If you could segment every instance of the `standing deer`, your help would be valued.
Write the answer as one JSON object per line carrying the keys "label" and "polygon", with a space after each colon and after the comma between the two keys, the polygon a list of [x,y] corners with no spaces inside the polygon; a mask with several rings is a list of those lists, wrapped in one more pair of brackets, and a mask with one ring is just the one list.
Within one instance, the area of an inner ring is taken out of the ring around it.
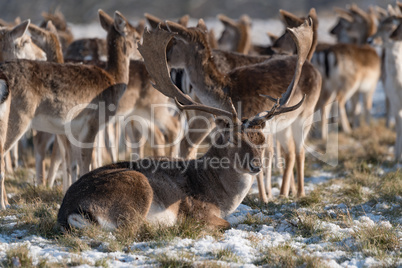
{"label": "standing deer", "polygon": [[[125,127],[125,132],[130,139],[130,143],[135,144],[132,146],[127,146],[134,150],[132,151],[142,157],[144,156],[144,146],[141,145],[144,132],[149,133],[149,137],[153,137],[154,146],[153,151],[155,156],[165,156],[165,143],[174,144],[180,133],[181,127],[180,123],[177,117],[173,116],[169,108],[171,102],[168,98],[153,88],[150,81],[150,78],[145,68],[143,61],[131,59],[130,63],[129,72],[129,81],[126,91],[122,97],[117,108],[116,114],[125,118],[136,117],[140,117],[145,124],[141,124],[137,121],[131,121]],[[95,64],[100,67],[104,67],[104,63],[100,60],[105,56],[102,54],[103,48],[103,44],[102,39],[80,39],[70,45],[65,53],[66,61],[84,61],[88,64]],[[109,124],[105,130],[107,147],[112,162],[118,161],[119,137],[116,137],[116,130],[120,129],[119,121],[114,124]],[[143,32],[143,22],[141,21],[136,28],[138,32]],[[171,146],[171,147],[171,156],[176,155],[176,145]],[[98,158],[97,164],[100,166],[102,161]],[[94,59],[90,61],[86,61],[86,59]],[[154,109],[157,105],[159,107]],[[140,128],[144,127],[147,129]]]}
{"label": "standing deer", "polygon": [[[327,131],[328,123],[329,104],[336,99],[338,104],[342,129],[347,133],[351,133],[351,128],[346,111],[346,102],[354,96],[353,101],[355,125],[358,125],[359,110],[358,112],[359,93],[363,94],[364,100],[364,109],[366,122],[369,123],[372,103],[372,97],[376,87],[380,74],[380,60],[375,50],[371,47],[367,45],[343,44],[337,44],[333,45],[327,44],[318,44],[317,49],[312,55],[312,62],[321,73],[323,80],[322,90],[317,105],[316,109],[321,111],[321,134],[323,139],[327,139],[328,129]],[[288,27],[301,23],[303,19],[296,16],[289,12],[281,12]],[[291,51],[296,49],[288,47]]]}
{"label": "standing deer", "polygon": [[[113,19],[100,9],[99,14],[101,25],[107,32],[108,48],[108,61],[106,70],[93,66],[78,64],[63,64],[24,60],[0,63],[0,94],[1,98],[0,107],[0,155],[4,155],[30,126],[34,129],[56,134],[67,134],[70,140],[77,140],[82,154],[77,156],[80,163],[80,172],[83,174],[89,171],[92,152],[92,144],[100,128],[104,127],[115,114],[114,109],[106,109],[110,105],[117,106],[119,100],[125,91],[128,81],[129,57],[138,51],[136,41],[138,34],[135,30],[117,10]],[[4,194],[4,163],[3,159],[0,166],[1,192],[1,208],[5,209],[6,205]],[[99,116],[100,105],[106,105],[104,118]],[[66,127],[71,132],[66,133]],[[64,185],[65,191],[68,186]]]}
{"label": "standing deer", "polygon": [[[201,110],[219,116],[222,131],[206,154],[199,159],[186,161],[147,158],[134,162],[122,162],[103,167],[86,174],[70,187],[63,200],[58,215],[58,222],[66,231],[72,227],[82,228],[94,222],[107,229],[113,230],[126,223],[136,223],[139,218],[154,224],[174,225],[182,216],[190,216],[215,228],[229,228],[230,224],[224,218],[235,210],[251,188],[253,180],[252,176],[261,171],[262,160],[261,158],[265,141],[263,130],[267,121],[280,114],[291,114],[303,104],[304,98],[295,105],[287,108],[295,91],[303,63],[303,58],[297,65],[294,77],[281,98],[276,100],[271,110],[263,112],[241,122],[229,97],[223,100],[232,109],[228,111],[196,103],[190,98],[182,93],[171,81],[166,60],[166,46],[175,34],[158,29],[152,32],[145,32],[143,44],[140,48],[148,70],[155,82],[155,87],[166,95],[175,97],[178,106],[184,109],[192,109]],[[294,30],[295,39],[304,46],[304,40],[310,29],[306,27]],[[217,167],[211,164],[216,161],[224,161],[228,165]],[[237,159],[248,159],[239,163]]]}
{"label": "standing deer", "polygon": [[[323,138],[326,139],[327,114],[329,109],[325,106],[332,102],[335,98],[338,102],[342,129],[347,133],[351,133],[351,127],[346,112],[345,104],[350,98],[352,106],[353,126],[357,127],[360,123],[361,110],[362,110],[367,124],[371,121],[370,111],[372,107],[372,98],[381,74],[381,60],[376,50],[367,44],[367,38],[373,34],[376,30],[376,25],[374,16],[362,10],[355,5],[351,5],[348,10],[340,9],[335,9],[339,17],[338,23],[332,29],[330,33],[336,36],[339,44],[326,47],[318,51],[313,61],[318,67],[325,78],[324,80],[323,93],[320,98],[318,107],[322,108],[323,112],[322,116]],[[363,110],[361,107],[360,100],[361,96],[363,100]]]}
{"label": "standing deer", "polygon": [[[46,60],[46,54],[36,45],[32,41],[30,37],[26,34],[28,27],[30,24],[30,20],[25,20],[27,21],[17,23],[17,25],[10,27],[11,26],[0,27],[0,45],[1,49],[0,54],[0,61],[6,61],[18,59]],[[7,154],[8,160],[7,166],[12,166],[7,169],[11,170],[13,166],[14,168],[18,167],[18,162],[19,158],[18,151],[18,144],[17,144],[11,148],[9,154]]]}
{"label": "standing deer", "polygon": [[402,18],[401,14],[390,13],[389,17],[380,22],[377,33],[371,37],[372,42],[383,46],[385,54],[384,59],[384,87],[386,95],[390,103],[390,110],[395,118],[395,126],[397,135],[394,152],[396,161],[400,162],[402,159],[402,105],[401,97],[402,83],[402,76],[402,31],[401,26]]}
{"label": "standing deer", "polygon": [[[34,151],[36,167],[36,180],[37,185],[47,185],[52,189],[56,176],[56,172],[63,160],[63,157],[60,152],[59,143],[63,143],[63,151],[69,150],[68,155],[64,155],[64,160],[68,162],[67,165],[62,165],[69,169],[71,169],[72,163],[70,157],[72,148],[65,136],[58,135],[57,141],[55,135],[47,132],[37,131],[33,138]],[[64,63],[63,53],[57,30],[50,19],[44,29],[32,24],[28,27],[33,40],[46,54],[48,62]],[[45,164],[44,160],[46,155],[46,152],[52,143],[53,141],[53,148],[51,157],[51,161],[48,174],[45,180]],[[64,173],[69,172],[68,174],[64,174],[64,179],[71,174],[71,170],[64,170]]]}

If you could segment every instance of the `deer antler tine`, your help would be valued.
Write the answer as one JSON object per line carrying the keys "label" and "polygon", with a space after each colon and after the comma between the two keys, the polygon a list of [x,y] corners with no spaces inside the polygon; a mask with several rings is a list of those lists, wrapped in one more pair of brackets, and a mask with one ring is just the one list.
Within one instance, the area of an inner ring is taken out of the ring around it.
{"label": "deer antler tine", "polygon": [[280,98],[274,98],[268,95],[260,94],[258,94],[262,97],[263,97],[267,98],[271,101],[275,103],[277,103],[279,99]]}
{"label": "deer antler tine", "polygon": [[290,107],[286,107],[290,100],[295,88],[296,88],[301,75],[302,68],[306,59],[312,44],[313,37],[313,33],[312,29],[313,25],[313,21],[310,17],[309,19],[304,21],[302,25],[296,28],[287,28],[287,29],[295,43],[297,48],[298,56],[295,73],[292,80],[285,93],[282,94],[281,98],[276,99],[266,95],[260,95],[267,98],[274,102],[274,105],[270,111],[260,113],[256,116],[248,121],[248,125],[259,125],[264,122],[270,119],[274,116],[282,113],[286,113],[295,110],[301,106],[305,99],[305,94],[299,103],[295,105]]}
{"label": "deer antler tine", "polygon": [[[179,102],[177,98],[174,98],[177,106],[178,106],[179,109],[184,110],[197,110],[210,113],[215,115],[218,116],[224,116],[229,118],[232,119],[235,117],[233,113],[217,108],[212,107],[197,103],[194,102],[194,104],[188,105],[184,105]],[[237,123],[237,119],[235,122]]]}
{"label": "deer antler tine", "polygon": [[296,28],[287,28],[290,35],[296,44],[298,58],[295,73],[291,83],[285,93],[281,96],[280,105],[287,105],[294,91],[298,84],[300,77],[303,65],[311,48],[312,43],[313,39],[313,29],[312,31],[313,22],[310,17],[308,24],[308,20],[305,20],[303,24]]}
{"label": "deer antler tine", "polygon": [[298,108],[302,105],[305,99],[306,95],[305,93],[302,98],[300,102],[295,105],[290,107],[280,107],[279,111],[275,112],[274,115],[281,114],[281,113],[285,113],[296,110]]}

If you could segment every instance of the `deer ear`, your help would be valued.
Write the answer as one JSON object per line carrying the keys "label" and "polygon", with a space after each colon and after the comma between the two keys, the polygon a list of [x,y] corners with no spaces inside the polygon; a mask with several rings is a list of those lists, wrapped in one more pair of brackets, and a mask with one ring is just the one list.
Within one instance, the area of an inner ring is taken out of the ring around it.
{"label": "deer ear", "polygon": [[137,32],[138,32],[140,36],[142,36],[145,29],[145,23],[146,23],[144,19],[141,19],[138,23],[138,24],[135,28]]}
{"label": "deer ear", "polygon": [[114,21],[114,27],[121,35],[125,35],[127,30],[127,22],[123,15],[119,12],[117,11],[115,12]]}
{"label": "deer ear", "polygon": [[57,35],[58,35],[57,29],[56,28],[52,22],[53,21],[48,21],[46,26],[46,30],[47,30],[51,33]]}
{"label": "deer ear", "polygon": [[276,41],[276,40],[280,37],[272,33],[268,32],[267,31],[267,35],[271,42],[271,44],[275,43]]}
{"label": "deer ear", "polygon": [[390,37],[390,39],[398,41],[402,40],[402,29],[401,25],[402,25],[401,23],[391,34]]}
{"label": "deer ear", "polygon": [[189,36],[189,32],[187,28],[177,23],[169,21],[165,21],[165,25],[166,25],[169,31],[173,32],[177,32],[179,35],[180,36],[175,36],[175,38],[184,38],[182,37],[188,38]]}
{"label": "deer ear", "polygon": [[157,17],[150,14],[149,13],[145,13],[144,15],[146,19],[151,27],[153,29],[157,28],[159,23],[163,23],[163,21]]}
{"label": "deer ear", "polygon": [[98,11],[99,15],[100,23],[102,27],[105,31],[109,31],[110,27],[112,26],[114,21],[113,20],[110,16],[103,11],[104,10],[99,9]]}
{"label": "deer ear", "polygon": [[13,40],[14,40],[23,36],[26,32],[30,23],[30,19],[26,20],[20,24],[16,26],[10,31],[10,35]]}
{"label": "deer ear", "polygon": [[198,28],[204,31],[204,32],[208,32],[208,30],[206,25],[203,19],[199,19],[197,26],[197,28]]}
{"label": "deer ear", "polygon": [[187,27],[190,17],[187,13],[186,15],[182,16],[178,21],[178,23],[186,27]]}
{"label": "deer ear", "polygon": [[223,23],[225,27],[237,28],[237,23],[235,21],[228,17],[222,14],[218,14],[217,18]]}
{"label": "deer ear", "polygon": [[285,23],[286,27],[288,27],[292,28],[300,26],[304,21],[295,15],[287,11],[280,9],[279,11]]}

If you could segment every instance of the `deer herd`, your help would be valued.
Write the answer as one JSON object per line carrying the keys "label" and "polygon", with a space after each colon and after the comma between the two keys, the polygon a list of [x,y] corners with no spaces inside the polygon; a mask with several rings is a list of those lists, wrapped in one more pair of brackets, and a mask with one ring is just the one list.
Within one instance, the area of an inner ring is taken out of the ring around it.
{"label": "deer herd", "polygon": [[[366,12],[355,5],[335,9],[338,20],[331,32],[337,39],[336,43],[322,43],[318,34],[318,17],[314,8],[304,18],[280,9],[280,16],[287,29],[280,37],[268,33],[272,45],[253,45],[251,35],[251,19],[245,15],[236,21],[221,14],[216,18],[225,26],[219,38],[201,18],[195,27],[188,27],[189,15],[183,16],[176,22],[161,19],[146,13],[144,19],[134,26],[118,10],[111,16],[99,9],[100,26],[106,31],[106,39],[86,38],[75,40],[65,18],[59,11],[43,14],[44,21],[38,26],[18,18],[10,23],[0,20],[0,207],[5,210],[9,205],[4,181],[18,164],[18,146],[22,146],[26,131],[32,133],[36,166],[36,184],[53,187],[58,169],[62,166],[62,185],[65,195],[58,214],[58,222],[65,231],[73,227],[81,228],[94,223],[111,230],[139,218],[155,224],[173,225],[182,217],[188,215],[217,228],[227,228],[231,225],[223,218],[235,210],[249,192],[256,177],[260,200],[266,203],[271,197],[271,172],[281,153],[285,161],[280,196],[285,198],[290,194],[305,197],[304,182],[305,145],[317,111],[321,117],[321,139],[328,140],[328,120],[331,109],[338,108],[341,129],[347,133],[361,124],[361,119],[370,124],[373,95],[378,83],[382,83],[386,94],[387,120],[394,116],[397,135],[395,147],[395,161],[402,160],[402,34],[402,4],[386,9],[371,7]],[[51,149],[50,165],[45,165],[46,154]],[[125,150],[133,156],[127,162]]]}

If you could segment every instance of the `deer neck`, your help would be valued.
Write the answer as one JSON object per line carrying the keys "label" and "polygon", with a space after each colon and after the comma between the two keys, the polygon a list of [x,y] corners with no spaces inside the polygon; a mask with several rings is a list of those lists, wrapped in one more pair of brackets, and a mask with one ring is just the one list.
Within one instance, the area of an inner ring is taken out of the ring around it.
{"label": "deer neck", "polygon": [[108,36],[108,60],[106,70],[115,78],[115,82],[118,83],[128,84],[129,76],[129,64],[128,49],[126,43],[125,37],[118,35],[117,32],[111,35],[113,36]]}
{"label": "deer neck", "polygon": [[390,40],[385,43],[385,63],[386,63],[388,67],[399,66],[402,61],[402,41],[392,41]]}
{"label": "deer neck", "polygon": [[[217,148],[212,146],[205,155],[195,161],[202,161],[202,171],[196,171],[200,173],[203,172],[207,173],[206,175],[209,179],[208,184],[208,188],[211,189],[211,196],[206,198],[214,199],[221,212],[221,216],[224,217],[233,212],[241,203],[251,188],[253,181],[253,176],[246,173],[241,173],[234,168],[235,163],[230,163],[226,165],[224,160],[227,155],[226,148]],[[219,168],[215,167],[218,160],[219,162]],[[243,162],[243,158],[238,160]]]}
{"label": "deer neck", "polygon": [[195,51],[185,66],[186,73],[194,89],[195,93],[201,102],[210,106],[223,109],[230,111],[231,109],[231,105],[226,94],[223,90],[228,83],[226,76],[219,71],[214,63],[212,55],[210,51],[202,51]]}
{"label": "deer neck", "polygon": [[60,43],[57,41],[53,41],[55,42],[51,42],[45,47],[44,48],[44,52],[45,52],[47,57],[47,61],[51,62],[60,63],[64,63],[64,59]]}

